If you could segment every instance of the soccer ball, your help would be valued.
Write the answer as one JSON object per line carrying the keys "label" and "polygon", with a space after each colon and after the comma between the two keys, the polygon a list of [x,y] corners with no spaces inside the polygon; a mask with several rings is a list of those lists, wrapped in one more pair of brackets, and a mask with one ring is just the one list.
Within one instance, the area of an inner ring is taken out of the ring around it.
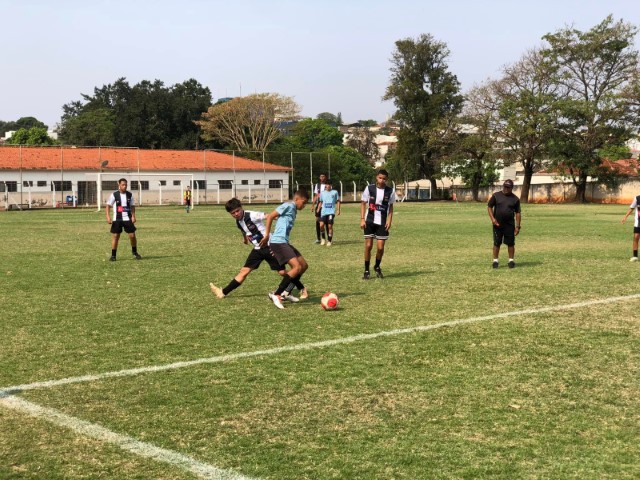
{"label": "soccer ball", "polygon": [[328,292],[323,295],[321,299],[321,305],[324,310],[334,310],[338,308],[339,302],[338,296],[336,294]]}

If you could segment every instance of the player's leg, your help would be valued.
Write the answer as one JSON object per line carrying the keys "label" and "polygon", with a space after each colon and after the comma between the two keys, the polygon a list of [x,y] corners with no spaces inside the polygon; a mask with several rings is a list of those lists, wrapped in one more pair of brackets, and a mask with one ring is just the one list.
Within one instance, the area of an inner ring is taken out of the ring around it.
{"label": "player's leg", "polygon": [[268,260],[272,257],[268,248],[258,249],[252,249],[247,258],[244,265],[239,272],[226,287],[220,288],[210,282],[210,288],[213,294],[218,298],[223,298],[228,295],[242,284],[250,273],[254,270],[258,269],[263,260]]}
{"label": "player's leg", "polygon": [[640,238],[640,228],[634,228],[633,245],[633,256],[631,257],[631,261],[638,261],[638,249]]}
{"label": "player's leg", "polygon": [[137,238],[135,233],[130,233],[128,234],[130,241],[132,250],[132,254],[133,256],[136,260],[140,260],[142,257],[138,254],[137,249]]}
{"label": "player's leg", "polygon": [[500,229],[494,226],[493,229],[493,245],[492,252],[493,256],[492,267],[497,269],[499,265],[499,259],[500,245],[501,247],[503,237],[502,232]]}
{"label": "player's leg", "polygon": [[115,261],[116,259],[118,244],[120,236],[120,233],[112,233],[112,240],[111,244],[112,248],[112,253],[110,259],[110,261]]}
{"label": "player's leg", "polygon": [[321,240],[320,215],[320,211],[321,210],[316,207],[316,209],[314,213],[316,217],[316,221],[315,225],[316,231],[316,236],[317,238],[315,242],[316,244],[320,244]]}
{"label": "player's leg", "polygon": [[384,253],[386,239],[379,239],[378,237],[376,247],[377,247],[376,254],[376,258],[374,268],[375,273],[378,278],[382,278],[384,277],[380,266]]}
{"label": "player's leg", "polygon": [[507,246],[508,254],[509,257],[508,262],[508,268],[515,268],[515,262],[514,258],[515,254],[515,225],[509,226],[504,226],[504,242]]}
{"label": "player's leg", "polygon": [[334,217],[333,215],[329,215],[327,219],[327,235],[328,241],[326,245],[331,246],[333,238],[333,233]]}
{"label": "player's leg", "polygon": [[373,237],[365,237],[364,258],[364,270],[363,279],[368,280],[370,276],[370,264],[371,252],[373,245]]}
{"label": "player's leg", "polygon": [[323,245],[325,245],[326,241],[325,230],[325,226],[324,217],[320,217],[319,226],[320,226],[321,238],[320,244]]}

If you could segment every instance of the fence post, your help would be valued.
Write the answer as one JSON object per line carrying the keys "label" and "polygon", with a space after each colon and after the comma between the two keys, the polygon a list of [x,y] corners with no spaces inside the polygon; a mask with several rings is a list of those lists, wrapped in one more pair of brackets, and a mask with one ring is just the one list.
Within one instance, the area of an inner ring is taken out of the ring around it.
{"label": "fence post", "polygon": [[355,181],[353,181],[354,192],[353,193],[353,201],[356,202],[357,200],[357,186]]}

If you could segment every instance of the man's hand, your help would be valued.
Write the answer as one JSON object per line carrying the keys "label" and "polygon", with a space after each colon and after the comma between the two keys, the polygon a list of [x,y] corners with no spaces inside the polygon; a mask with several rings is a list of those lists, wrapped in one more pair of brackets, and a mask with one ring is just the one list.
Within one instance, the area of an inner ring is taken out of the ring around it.
{"label": "man's hand", "polygon": [[517,236],[519,234],[520,230],[520,226],[516,226],[515,229],[515,236]]}
{"label": "man's hand", "polygon": [[270,233],[266,233],[262,239],[259,243],[259,245],[261,248],[266,246],[268,244],[269,236],[270,238]]}
{"label": "man's hand", "polygon": [[249,243],[248,236],[243,236],[243,242],[244,244],[248,244]]}

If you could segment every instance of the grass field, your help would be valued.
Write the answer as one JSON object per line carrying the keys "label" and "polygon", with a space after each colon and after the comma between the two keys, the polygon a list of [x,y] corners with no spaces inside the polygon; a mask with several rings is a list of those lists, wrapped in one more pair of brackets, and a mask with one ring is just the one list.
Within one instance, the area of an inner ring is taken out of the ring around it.
{"label": "grass field", "polygon": [[[207,284],[227,285],[249,254],[231,217],[220,207],[199,207],[187,215],[182,208],[139,208],[138,217],[140,262],[131,259],[128,238],[122,238],[117,263],[107,262],[111,242],[103,212],[61,210],[0,213],[0,339],[0,479],[175,479],[216,478],[303,479],[640,478],[640,300],[638,286],[640,263],[630,263],[632,224],[619,225],[627,206],[525,205],[514,270],[506,269],[506,248],[499,269],[491,269],[491,231],[485,204],[398,204],[383,263],[386,279],[362,281],[362,245],[358,205],[343,205],[332,248],[314,245],[314,218],[309,210],[300,211],[291,239],[311,265],[303,280],[311,292],[311,299],[278,311],[265,296],[280,280],[265,265],[249,276],[245,284],[222,301],[212,297]],[[333,312],[322,312],[318,299],[326,290],[339,294],[342,308]],[[256,205],[255,209],[270,211],[274,206]]]}

